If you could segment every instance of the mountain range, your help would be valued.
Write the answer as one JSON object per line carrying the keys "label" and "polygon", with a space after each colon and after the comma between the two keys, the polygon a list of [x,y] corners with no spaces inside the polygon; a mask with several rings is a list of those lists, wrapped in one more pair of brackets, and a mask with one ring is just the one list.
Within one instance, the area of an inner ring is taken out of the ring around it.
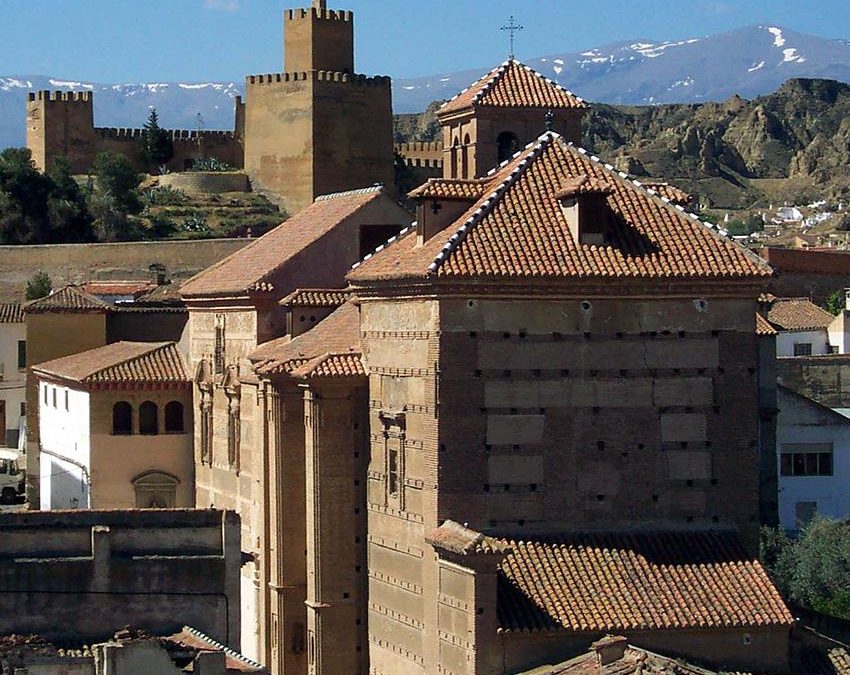
{"label": "mountain range", "polygon": [[[691,103],[725,100],[735,94],[749,99],[773,91],[790,78],[822,78],[850,82],[850,41],[826,39],[775,26],[753,26],[710,36],[663,42],[641,39],[611,44],[577,53],[553,54],[524,60],[532,67],[590,101],[620,105],[646,105],[666,103]],[[111,84],[71,81],[49,76],[0,75],[0,147],[25,144],[25,94],[28,90],[53,89],[94,92],[96,126],[141,127],[151,107],[157,108],[162,126],[176,128],[232,129],[233,125],[233,98],[243,92],[243,82]],[[394,81],[394,110],[399,113],[423,111],[434,100],[449,98],[487,72],[487,68]]]}

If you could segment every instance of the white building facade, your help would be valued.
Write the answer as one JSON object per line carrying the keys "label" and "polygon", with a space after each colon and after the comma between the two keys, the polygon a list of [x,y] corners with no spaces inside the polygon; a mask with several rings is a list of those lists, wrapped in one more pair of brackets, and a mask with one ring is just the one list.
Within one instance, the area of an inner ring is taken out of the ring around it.
{"label": "white building facade", "polygon": [[24,314],[19,303],[0,304],[0,447],[17,448],[22,422],[25,415],[26,384],[26,327]]}
{"label": "white building facade", "polygon": [[839,519],[850,519],[850,419],[839,413],[791,390],[781,386],[778,388],[777,451],[779,494],[779,517],[781,526],[787,530],[799,530],[817,515]]}

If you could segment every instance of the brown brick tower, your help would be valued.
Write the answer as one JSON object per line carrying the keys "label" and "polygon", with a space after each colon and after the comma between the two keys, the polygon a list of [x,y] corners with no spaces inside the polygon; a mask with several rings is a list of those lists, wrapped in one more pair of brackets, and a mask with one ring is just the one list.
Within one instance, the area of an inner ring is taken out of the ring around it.
{"label": "brown brick tower", "polygon": [[386,77],[368,78],[354,73],[353,17],[351,12],[327,9],[324,0],[315,0],[309,9],[286,10],[284,21],[285,45],[285,73],[249,76],[246,83],[245,165],[256,188],[280,194],[286,208],[293,214],[308,205],[318,195],[370,186],[379,181],[389,186],[393,179],[392,113],[390,79]]}

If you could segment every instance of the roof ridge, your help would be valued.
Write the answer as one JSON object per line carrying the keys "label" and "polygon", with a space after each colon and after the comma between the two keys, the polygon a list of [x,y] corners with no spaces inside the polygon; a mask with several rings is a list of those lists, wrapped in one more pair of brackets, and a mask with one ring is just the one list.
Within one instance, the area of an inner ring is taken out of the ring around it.
{"label": "roof ridge", "polygon": [[[508,59],[498,66],[497,66],[446,101],[440,108],[438,112],[446,107],[461,96],[480,83],[482,83],[482,90],[489,87],[497,76],[503,73],[512,60]],[[477,103],[482,93],[481,91],[472,99],[472,104]],[[484,81],[486,77],[487,81]]]}
{"label": "roof ridge", "polygon": [[728,230],[705,220],[700,219],[697,214],[686,211],[682,205],[676,204],[668,198],[660,195],[656,190],[647,187],[640,181],[631,177],[628,173],[617,170],[610,162],[605,162],[599,157],[591,153],[583,147],[573,142],[568,142],[567,145],[588,158],[596,164],[602,167],[615,177],[621,180],[631,184],[660,201],[669,208],[674,209],[682,215],[701,224],[709,230],[710,236],[721,241],[730,242],[737,245],[743,254],[757,265],[770,267],[766,261],[746,247],[738,245],[728,237]]}
{"label": "roof ridge", "polygon": [[[561,137],[556,132],[546,131],[524,150],[527,154],[507,176],[489,195],[484,203],[479,206],[450,238],[436,256],[428,268],[429,273],[435,273],[448,257],[464,239],[473,226],[479,222],[492,208],[497,203],[498,199],[524,172],[531,162],[539,156],[547,145]],[[516,154],[512,160],[520,153]]]}
{"label": "roof ridge", "polygon": [[321,195],[315,197],[314,202],[325,201],[337,198],[374,193],[380,193],[384,191],[384,185],[381,183],[377,183],[368,187],[354,189]]}
{"label": "roof ridge", "polygon": [[264,671],[264,667],[259,663],[249,658],[227,646],[219,642],[208,635],[191,626],[185,625],[182,627],[188,632],[198,638],[206,641],[227,655],[248,665]]}
{"label": "roof ridge", "polygon": [[515,59],[512,61],[522,67],[545,82],[554,86],[560,89],[581,103],[587,103],[584,99],[559,83],[552,80],[528,65]]}

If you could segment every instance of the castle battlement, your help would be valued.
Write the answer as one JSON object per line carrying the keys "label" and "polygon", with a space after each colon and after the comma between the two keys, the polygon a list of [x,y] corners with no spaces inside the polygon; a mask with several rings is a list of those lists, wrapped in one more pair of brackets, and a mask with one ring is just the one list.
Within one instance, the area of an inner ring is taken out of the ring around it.
{"label": "castle battlement", "polygon": [[310,17],[321,20],[347,23],[352,21],[353,13],[347,10],[337,10],[321,9],[313,7],[302,9],[292,9],[286,10],[284,15],[286,21],[299,20]]}
{"label": "castle battlement", "polygon": [[[231,139],[236,137],[235,132],[224,130],[206,130],[168,129],[164,131],[169,134],[172,141],[191,140],[196,140],[199,138]],[[135,142],[140,140],[144,134],[144,130],[140,128],[105,128],[95,127],[94,132],[98,137],[109,140]]]}
{"label": "castle battlement", "polygon": [[269,85],[310,80],[314,81],[343,82],[359,86],[390,87],[391,83],[391,78],[387,76],[370,76],[337,71],[319,70],[315,71],[304,71],[269,74],[249,75],[246,80],[246,86],[257,85]]}
{"label": "castle battlement", "polygon": [[90,104],[92,101],[92,92],[88,91],[77,92],[65,91],[40,90],[36,92],[28,92],[28,102],[48,102],[79,103]]}
{"label": "castle battlement", "polygon": [[413,142],[396,144],[396,150],[401,153],[417,154],[434,153],[443,153],[443,143],[438,141],[436,142]]}

